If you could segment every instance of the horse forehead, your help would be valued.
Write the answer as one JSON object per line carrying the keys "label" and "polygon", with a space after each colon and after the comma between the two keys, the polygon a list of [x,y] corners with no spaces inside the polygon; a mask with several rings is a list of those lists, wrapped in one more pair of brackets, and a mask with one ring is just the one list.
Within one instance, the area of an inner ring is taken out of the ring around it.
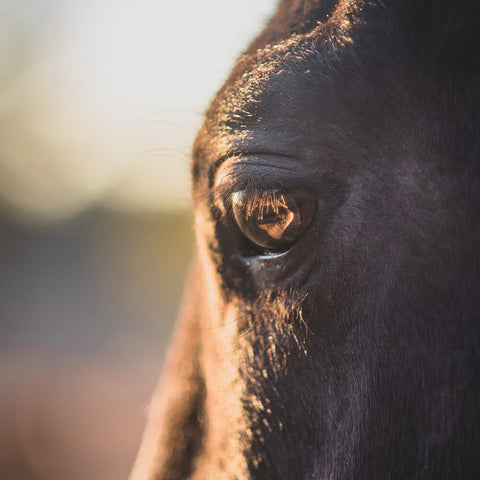
{"label": "horse forehead", "polygon": [[318,76],[327,78],[335,72],[345,53],[350,53],[349,48],[353,43],[353,33],[364,23],[361,19],[361,8],[355,3],[355,9],[338,9],[338,13],[326,23],[319,23],[306,34],[295,34],[246,54],[240,58],[232,74],[221,91],[213,101],[206,118],[219,123],[225,122],[240,115],[246,116],[247,122],[251,107],[257,106],[266,90],[285,90],[294,86],[297,75],[310,74],[310,67],[315,67],[318,81]]}
{"label": "horse forehead", "polygon": [[[205,164],[205,152],[209,158],[215,159],[233,153],[252,141],[251,134],[254,130],[259,137],[262,129],[267,133],[268,128],[276,128],[282,125],[287,129],[295,129],[295,121],[292,126],[287,122],[293,118],[299,119],[298,110],[304,108],[302,115],[313,108],[309,100],[312,94],[322,91],[326,104],[330,90],[338,88],[334,81],[343,65],[348,65],[352,71],[352,57],[356,56],[350,35],[360,22],[347,20],[343,23],[338,21],[332,25],[320,24],[307,34],[293,35],[275,44],[269,44],[240,58],[232,74],[213,101],[206,115],[205,122],[197,137],[194,147],[194,166],[199,163]],[[363,70],[359,63],[358,74],[362,75]],[[351,77],[352,84],[356,81]]]}

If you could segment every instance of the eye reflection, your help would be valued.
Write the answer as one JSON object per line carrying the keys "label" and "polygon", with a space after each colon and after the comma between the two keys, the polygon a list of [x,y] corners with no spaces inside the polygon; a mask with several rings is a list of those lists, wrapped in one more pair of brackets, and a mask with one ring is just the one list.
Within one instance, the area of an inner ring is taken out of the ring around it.
{"label": "eye reflection", "polygon": [[315,200],[312,194],[302,191],[282,192],[278,190],[268,190],[252,192],[242,190],[235,193],[232,197],[232,208],[237,225],[246,238],[256,246],[271,252],[279,252],[287,250],[298,240],[308,227],[312,220],[315,208]]}

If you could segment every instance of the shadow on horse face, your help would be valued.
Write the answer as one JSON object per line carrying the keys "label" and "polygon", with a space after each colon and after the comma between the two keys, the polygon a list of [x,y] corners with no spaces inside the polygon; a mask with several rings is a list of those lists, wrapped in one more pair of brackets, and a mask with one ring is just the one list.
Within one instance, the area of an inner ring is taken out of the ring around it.
{"label": "shadow on horse face", "polygon": [[480,478],[478,384],[478,225],[479,87],[478,20],[464,5],[404,2],[303,1],[284,1],[270,23],[238,63],[211,106],[194,146],[192,175],[198,250],[161,389],[155,398],[149,425],[132,479],[161,479],[425,479]]}

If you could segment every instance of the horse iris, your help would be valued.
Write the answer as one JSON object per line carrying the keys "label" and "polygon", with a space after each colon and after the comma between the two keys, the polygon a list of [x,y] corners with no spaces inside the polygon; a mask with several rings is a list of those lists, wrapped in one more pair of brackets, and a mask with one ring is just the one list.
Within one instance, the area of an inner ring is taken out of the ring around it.
{"label": "horse iris", "polygon": [[285,192],[277,190],[268,190],[252,193],[246,190],[242,190],[235,193],[232,197],[232,208],[236,223],[246,238],[256,246],[271,252],[282,252],[290,248],[301,236],[305,232],[312,220],[315,208],[315,201],[313,195],[303,191]]}

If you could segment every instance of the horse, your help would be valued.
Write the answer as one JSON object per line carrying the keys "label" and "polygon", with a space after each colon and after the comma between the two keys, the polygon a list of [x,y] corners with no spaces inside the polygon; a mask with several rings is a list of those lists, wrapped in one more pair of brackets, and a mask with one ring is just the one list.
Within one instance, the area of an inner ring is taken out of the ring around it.
{"label": "horse", "polygon": [[212,102],[193,147],[192,181],[197,249],[163,379],[153,401],[150,419],[131,479],[137,480],[464,479],[480,479],[479,305],[479,244],[480,18],[474,1],[352,0],[283,0],[265,28],[239,59],[229,77]]}

